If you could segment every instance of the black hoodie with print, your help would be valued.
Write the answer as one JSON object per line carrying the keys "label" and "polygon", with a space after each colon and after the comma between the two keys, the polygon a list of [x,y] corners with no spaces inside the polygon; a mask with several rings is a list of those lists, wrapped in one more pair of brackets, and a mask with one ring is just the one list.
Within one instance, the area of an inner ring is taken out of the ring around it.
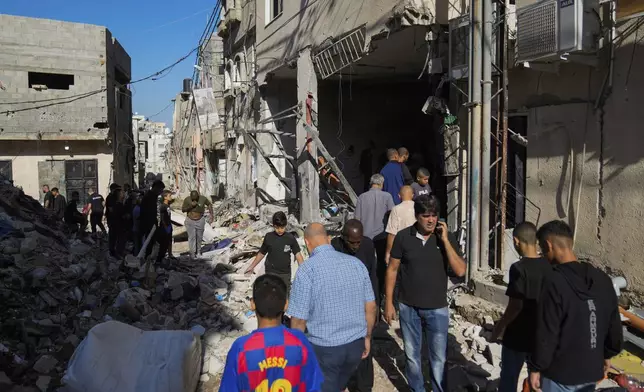
{"label": "black hoodie with print", "polygon": [[578,385],[600,381],[604,375],[604,360],[613,357],[621,351],[623,336],[616,295],[610,278],[603,272],[587,263],[571,262],[555,266],[554,271],[545,282],[538,308],[538,312],[535,351],[531,360],[533,368],[549,379],[565,385]]}

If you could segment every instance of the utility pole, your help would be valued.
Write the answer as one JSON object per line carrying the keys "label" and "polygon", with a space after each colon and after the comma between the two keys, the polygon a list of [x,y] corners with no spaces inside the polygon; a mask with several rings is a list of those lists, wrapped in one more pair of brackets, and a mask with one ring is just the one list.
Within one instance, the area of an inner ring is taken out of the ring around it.
{"label": "utility pole", "polygon": [[470,35],[471,51],[469,73],[470,106],[469,117],[470,138],[468,147],[469,151],[468,157],[470,182],[469,190],[470,194],[468,236],[468,279],[472,278],[480,263],[479,253],[480,233],[480,221],[479,217],[481,202],[480,182],[481,172],[481,107],[482,53],[482,28],[483,0],[471,0],[470,7]]}
{"label": "utility pole", "polygon": [[491,171],[490,162],[491,158],[490,154],[491,142],[491,121],[492,77],[493,47],[493,35],[494,23],[493,0],[482,0],[483,6],[482,25],[483,29],[482,52],[482,78],[481,133],[481,179],[480,230],[479,263],[480,268],[488,269],[489,259],[489,252],[490,204],[490,195]]}

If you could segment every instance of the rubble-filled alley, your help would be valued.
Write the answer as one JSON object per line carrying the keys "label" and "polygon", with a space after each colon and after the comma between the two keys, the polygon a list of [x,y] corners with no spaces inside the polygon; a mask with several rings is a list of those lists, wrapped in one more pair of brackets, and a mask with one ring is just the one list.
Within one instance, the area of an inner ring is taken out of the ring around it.
{"label": "rubble-filled alley", "polygon": [[[124,339],[130,331],[116,322],[130,324],[139,335],[149,331],[188,331],[196,340],[184,355],[185,366],[166,371],[182,373],[187,392],[191,383],[201,391],[217,390],[228,349],[236,338],[256,328],[256,320],[249,304],[252,277],[243,274],[270,227],[253,212],[229,200],[217,205],[216,240],[204,249],[205,261],[191,261],[181,255],[173,265],[158,269],[145,280],[145,269],[107,257],[104,240],[70,240],[64,235],[62,226],[35,201],[13,186],[0,184],[0,212],[2,263],[0,267],[2,324],[0,330],[0,383],[3,391],[49,391],[65,385],[77,386],[92,379],[81,362],[109,341],[123,352],[106,350],[93,373],[98,376],[120,365],[115,361],[130,349],[113,339]],[[453,314],[449,349],[450,381],[463,388],[474,385],[491,391],[499,372],[499,345],[485,343],[484,332],[501,310],[486,311],[477,304],[470,304],[459,294],[455,300],[456,310]],[[375,333],[376,391],[404,390],[402,342],[397,327],[389,329],[382,322]],[[152,356],[153,349],[141,344],[132,354],[136,359],[143,351]],[[289,229],[303,236],[301,228],[293,218]],[[94,383],[106,382],[94,376]],[[106,386],[95,384],[95,391]],[[102,324],[102,329],[91,329]],[[176,243],[178,252],[182,243]]]}

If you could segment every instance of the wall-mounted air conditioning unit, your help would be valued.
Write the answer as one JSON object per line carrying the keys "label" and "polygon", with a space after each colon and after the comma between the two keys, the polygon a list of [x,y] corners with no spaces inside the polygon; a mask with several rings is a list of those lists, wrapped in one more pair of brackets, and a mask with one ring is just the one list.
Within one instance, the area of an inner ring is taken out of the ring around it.
{"label": "wall-mounted air conditioning unit", "polygon": [[[469,74],[470,48],[470,22],[469,15],[466,14],[449,21],[449,66],[450,78],[457,80],[461,79],[468,78]],[[494,65],[498,65],[497,50],[497,34],[498,28],[493,28],[493,34],[491,42],[492,48],[492,57]],[[494,6],[494,13],[496,16],[496,6]],[[494,67],[492,72],[495,73]]]}
{"label": "wall-mounted air conditioning unit", "polygon": [[601,31],[598,0],[543,0],[536,2],[524,0],[517,2],[517,58],[518,62],[539,61],[555,61],[570,54],[583,53],[592,53],[597,51]]}

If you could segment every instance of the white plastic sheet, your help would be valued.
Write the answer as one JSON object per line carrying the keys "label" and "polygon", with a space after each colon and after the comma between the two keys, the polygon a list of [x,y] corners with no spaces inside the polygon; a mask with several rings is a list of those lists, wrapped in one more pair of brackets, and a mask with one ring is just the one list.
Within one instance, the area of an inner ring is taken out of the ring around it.
{"label": "white plastic sheet", "polygon": [[135,327],[115,321],[110,321],[98,325],[91,329],[86,337],[77,348],[70,361],[63,381],[66,385],[65,391],[72,392],[194,392],[199,381],[202,355],[200,338],[189,331],[143,331]]}

